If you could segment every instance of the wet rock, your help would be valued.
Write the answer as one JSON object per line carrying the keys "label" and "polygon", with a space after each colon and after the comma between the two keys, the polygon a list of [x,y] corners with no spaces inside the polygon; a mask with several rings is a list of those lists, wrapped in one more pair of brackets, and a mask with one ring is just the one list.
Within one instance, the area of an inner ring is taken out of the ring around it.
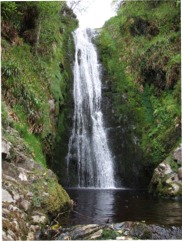
{"label": "wet rock", "polygon": [[149,227],[152,234],[152,238],[150,238],[155,240],[162,239],[164,240],[167,239],[182,239],[182,227],[175,227],[175,229],[172,227],[166,227],[155,225],[150,225]]}
{"label": "wet rock", "polygon": [[55,239],[57,240],[71,240],[71,236],[70,238],[69,233],[64,233],[62,234]]}
{"label": "wet rock", "polygon": [[119,230],[123,228],[125,223],[123,222],[121,223],[117,223],[113,225],[113,229],[115,230]]}
{"label": "wet rock", "polygon": [[103,228],[103,226],[100,226],[96,224],[89,224],[91,225],[79,226],[75,227],[70,234],[70,235],[72,238],[73,239],[84,239],[85,237],[90,235]]}
{"label": "wet rock", "polygon": [[[79,225],[66,230],[65,232],[64,229],[59,230],[61,233],[57,235],[55,240],[91,240],[100,239],[100,240],[104,238],[105,240],[109,239],[122,240],[133,240],[138,239],[143,240],[152,239],[156,240],[157,239],[161,240],[162,239],[178,239],[182,238],[182,227],[162,227],[164,226],[146,224],[142,222],[131,222],[127,221],[122,223],[121,229],[118,229],[118,224],[114,224],[106,226],[93,224],[89,225]],[[104,236],[103,236],[104,231],[108,235]],[[48,240],[52,240],[51,236]],[[96,227],[99,230],[95,231]],[[114,234],[115,236],[111,236],[111,234]],[[52,235],[55,236],[55,233]],[[90,233],[89,235],[87,234]]]}
{"label": "wet rock", "polygon": [[159,164],[159,166],[157,167],[159,171],[161,176],[167,175],[168,174],[172,172],[172,170],[169,164],[167,164],[163,162],[164,163]]}
{"label": "wet rock", "polygon": [[168,188],[169,192],[174,195],[177,194],[180,189],[179,185],[178,185],[174,183],[173,184],[172,182],[171,187]]}
{"label": "wet rock", "polygon": [[176,160],[178,164],[182,165],[182,144],[174,151],[173,156],[175,161]]}
{"label": "wet rock", "polygon": [[173,174],[169,175],[169,179],[168,177],[165,181],[165,183],[170,185],[171,183],[171,186],[174,182],[178,182],[179,180],[177,173],[171,173]]}
{"label": "wet rock", "polygon": [[101,238],[103,230],[104,229],[100,229],[100,230],[94,233],[88,238],[89,240],[93,240]]}
{"label": "wet rock", "polygon": [[151,239],[152,235],[152,234],[149,228],[146,224],[142,223],[134,223],[128,233],[129,235],[142,239]]}

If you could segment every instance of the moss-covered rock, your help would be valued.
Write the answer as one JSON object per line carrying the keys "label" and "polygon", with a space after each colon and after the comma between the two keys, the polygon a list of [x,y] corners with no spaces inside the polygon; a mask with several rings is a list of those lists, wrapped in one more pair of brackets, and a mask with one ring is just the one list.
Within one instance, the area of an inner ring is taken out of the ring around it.
{"label": "moss-covered rock", "polygon": [[182,155],[182,149],[180,145],[178,148],[174,150],[173,154],[157,166],[157,167],[154,171],[152,179],[149,188],[149,192],[150,192],[156,195],[166,197],[182,197],[182,182],[181,169],[182,171],[181,165]]}

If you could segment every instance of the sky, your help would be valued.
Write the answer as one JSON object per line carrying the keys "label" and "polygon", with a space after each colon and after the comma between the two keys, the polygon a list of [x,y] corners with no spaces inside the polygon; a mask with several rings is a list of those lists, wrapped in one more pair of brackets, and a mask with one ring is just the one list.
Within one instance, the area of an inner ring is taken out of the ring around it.
{"label": "sky", "polygon": [[[115,15],[115,13],[113,9],[111,3],[114,1],[112,0],[82,0],[77,6],[77,8],[73,10],[76,13],[77,17],[79,20],[79,25],[80,27],[99,28],[103,26],[105,21]],[[84,11],[80,12],[79,10],[83,8],[86,8],[86,11]],[[68,5],[69,3],[70,2],[74,0],[68,0]]]}

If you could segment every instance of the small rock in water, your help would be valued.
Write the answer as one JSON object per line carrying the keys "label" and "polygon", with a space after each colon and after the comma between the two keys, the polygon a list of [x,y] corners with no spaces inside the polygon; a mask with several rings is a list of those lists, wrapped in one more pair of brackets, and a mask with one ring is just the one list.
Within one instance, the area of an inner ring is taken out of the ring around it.
{"label": "small rock in water", "polygon": [[[120,229],[124,227],[125,223],[123,222],[121,223],[117,223],[113,225],[113,229],[115,230],[119,230]],[[122,230],[120,230],[120,231],[121,231]]]}

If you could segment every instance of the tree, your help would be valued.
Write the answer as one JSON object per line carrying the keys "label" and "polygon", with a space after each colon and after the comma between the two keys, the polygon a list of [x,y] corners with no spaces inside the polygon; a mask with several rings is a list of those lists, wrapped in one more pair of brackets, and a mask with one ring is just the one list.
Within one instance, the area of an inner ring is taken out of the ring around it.
{"label": "tree", "polygon": [[[67,4],[72,10],[73,11],[77,14],[80,13],[85,12],[87,8],[88,8],[91,3],[91,1],[89,0],[81,1],[83,0],[67,0],[67,2],[66,0]],[[92,2],[94,1],[96,0],[92,0]]]}

